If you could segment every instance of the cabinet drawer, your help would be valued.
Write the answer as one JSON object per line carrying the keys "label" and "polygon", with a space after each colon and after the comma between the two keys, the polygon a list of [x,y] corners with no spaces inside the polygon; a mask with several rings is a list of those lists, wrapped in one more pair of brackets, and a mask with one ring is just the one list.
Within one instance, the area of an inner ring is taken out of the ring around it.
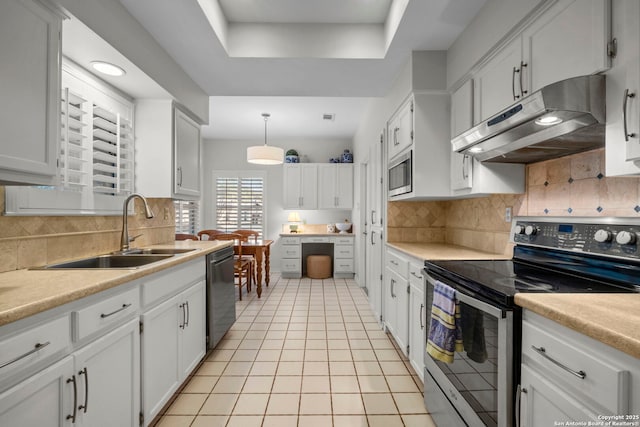
{"label": "cabinet drawer", "polygon": [[121,322],[125,319],[138,312],[140,305],[139,289],[136,287],[130,290],[106,299],[82,309],[72,312],[73,328],[73,341],[79,341],[100,330]]}
{"label": "cabinet drawer", "polygon": [[146,307],[154,303],[158,302],[178,293],[178,292],[192,284],[205,278],[206,268],[204,259],[194,261],[163,271],[152,276],[149,280],[142,284],[142,306]]}
{"label": "cabinet drawer", "polygon": [[334,237],[334,244],[339,245],[349,245],[353,246],[354,242],[354,238],[352,237]]}
{"label": "cabinet drawer", "polygon": [[281,241],[282,245],[299,245],[300,243],[300,238],[298,237],[281,237]]}
{"label": "cabinet drawer", "polygon": [[282,257],[285,258],[300,258],[301,254],[301,249],[300,245],[284,245],[282,249]]}
{"label": "cabinet drawer", "polygon": [[423,266],[414,264],[409,262],[409,277],[410,283],[417,287],[419,289],[424,289],[423,278]]}
{"label": "cabinet drawer", "polygon": [[335,259],[334,262],[334,271],[337,273],[353,273],[354,271],[354,266],[353,259]]}
{"label": "cabinet drawer", "polygon": [[324,237],[319,236],[315,237],[304,237],[301,239],[302,243],[330,243],[330,238],[328,237]]}
{"label": "cabinet drawer", "polygon": [[300,270],[301,262],[299,258],[297,259],[283,259],[281,264],[282,272],[299,272]]}
{"label": "cabinet drawer", "polygon": [[[613,364],[604,352],[600,353],[591,347],[583,340],[572,340],[568,334],[564,334],[561,325],[553,329],[553,335],[526,320],[523,320],[522,337],[523,364],[531,366],[536,365],[549,374],[544,376],[566,389],[566,385],[570,386],[578,400],[589,401],[612,414],[628,414],[629,396],[629,372]],[[557,364],[559,364],[578,373],[584,373],[584,378],[580,378]],[[533,348],[544,349],[544,355]]]}
{"label": "cabinet drawer", "polygon": [[395,252],[388,251],[387,254],[387,267],[402,277],[406,279],[408,278],[409,265],[409,261],[399,256]]}
{"label": "cabinet drawer", "polygon": [[39,326],[33,327],[4,340],[0,341],[0,380],[13,376],[30,367],[52,358],[56,355],[65,352],[70,346],[70,317],[66,315]]}
{"label": "cabinet drawer", "polygon": [[347,246],[339,245],[335,245],[334,248],[334,257],[337,258],[347,258],[352,259],[354,254],[354,249],[352,245]]}

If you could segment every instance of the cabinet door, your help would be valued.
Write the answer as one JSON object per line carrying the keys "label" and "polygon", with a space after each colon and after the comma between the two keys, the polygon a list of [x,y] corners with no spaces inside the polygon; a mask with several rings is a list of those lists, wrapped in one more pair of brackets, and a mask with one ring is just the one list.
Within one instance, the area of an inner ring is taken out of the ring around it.
{"label": "cabinet door", "polygon": [[70,356],[49,367],[0,394],[0,426],[28,426],[49,427],[72,426],[74,421],[71,417],[78,414],[74,407],[73,380],[78,381],[78,376],[74,375],[73,360]]}
{"label": "cabinet door", "polygon": [[521,376],[520,425],[524,427],[551,426],[556,425],[560,420],[565,421],[569,420],[585,422],[592,420],[597,422],[597,414],[593,414],[590,410],[576,401],[563,389],[545,380],[543,375],[526,365],[521,366]]}
{"label": "cabinet door", "polygon": [[535,91],[547,85],[567,78],[598,73],[609,68],[609,59],[607,53],[607,44],[610,40],[609,23],[609,0],[561,0],[547,11],[523,32],[522,37],[524,62],[529,64],[523,68],[523,79],[529,78],[531,91]]}
{"label": "cabinet door", "polygon": [[174,194],[182,196],[187,196],[200,197],[200,126],[193,120],[178,108],[174,108]]}
{"label": "cabinet door", "polygon": [[[612,68],[607,74],[606,84],[607,112],[606,135],[606,176],[614,176],[635,175],[640,174],[640,130],[640,51],[637,44],[640,39],[640,2],[633,0],[616,0],[613,4],[612,35],[617,41],[617,55],[612,61]],[[626,133],[625,130],[625,112],[622,105],[626,105]]]}
{"label": "cabinet door", "polygon": [[414,112],[413,98],[405,103],[391,120],[388,130],[389,137],[388,146],[388,158],[390,160],[405,149],[409,147],[413,142],[413,110]]}
{"label": "cabinet door", "polygon": [[300,209],[317,209],[318,205],[318,169],[316,165],[304,164],[301,167],[301,186],[300,184],[301,191],[300,196],[301,200],[300,205]]}
{"label": "cabinet door", "polygon": [[319,185],[318,194],[318,205],[319,209],[333,209],[337,207],[336,193],[339,181],[337,175],[337,165],[333,164],[323,164],[318,166],[318,181]]}
{"label": "cabinet door", "polygon": [[383,292],[384,310],[384,318],[386,329],[394,336],[397,328],[397,306],[396,297],[399,287],[399,282],[403,280],[399,275],[387,267],[385,270],[385,279]]}
{"label": "cabinet door", "polygon": [[180,383],[179,356],[179,327],[184,320],[183,313],[179,306],[181,300],[179,294],[142,315],[144,329],[141,337],[142,369],[142,388],[144,420],[148,423],[156,416],[177,388]]}
{"label": "cabinet door", "polygon": [[78,382],[78,418],[83,425],[92,426],[139,426],[140,398],[140,343],[139,320],[135,319],[92,343],[75,353],[75,369]]}
{"label": "cabinet door", "polygon": [[341,209],[352,209],[353,205],[353,187],[354,177],[352,164],[344,164],[340,165],[337,165],[336,175],[336,208]]}
{"label": "cabinet door", "polygon": [[396,306],[396,326],[394,336],[402,352],[407,356],[409,351],[409,285],[407,280],[398,277],[398,281],[394,286],[394,291]]}
{"label": "cabinet door", "polygon": [[[383,305],[383,284],[382,276],[383,256],[382,233],[380,227],[369,231],[367,238],[366,257],[366,285],[368,293],[369,304],[373,312],[376,319],[383,320],[383,306],[386,306],[386,301]],[[386,298],[386,293],[384,296]]]}
{"label": "cabinet door", "polygon": [[0,63],[0,91],[3,101],[0,110],[0,182],[12,182],[26,184],[54,184],[57,166],[58,141],[60,133],[59,113],[60,109],[60,42],[61,18],[38,2],[31,0],[5,0],[0,3],[0,57],[4,59]]}
{"label": "cabinet door", "polygon": [[409,347],[409,356],[410,362],[417,374],[423,379],[424,371],[424,353],[425,333],[425,324],[424,293],[422,289],[412,284],[410,287],[410,305],[409,314],[410,318],[409,323],[410,336]]}
{"label": "cabinet door", "polygon": [[311,164],[285,164],[283,172],[284,190],[284,205],[285,209],[317,209],[318,203],[318,193],[317,184],[318,180],[317,173],[317,165]]}
{"label": "cabinet door", "polygon": [[511,104],[520,97],[520,64],[522,55],[521,40],[519,36],[508,44],[480,69],[474,78],[474,110],[476,123],[485,120]]}
{"label": "cabinet door", "polygon": [[205,283],[203,280],[183,293],[183,300],[182,304],[186,318],[181,329],[181,370],[183,378],[189,375],[204,356],[206,349],[206,330],[205,303],[206,299],[205,294]]}

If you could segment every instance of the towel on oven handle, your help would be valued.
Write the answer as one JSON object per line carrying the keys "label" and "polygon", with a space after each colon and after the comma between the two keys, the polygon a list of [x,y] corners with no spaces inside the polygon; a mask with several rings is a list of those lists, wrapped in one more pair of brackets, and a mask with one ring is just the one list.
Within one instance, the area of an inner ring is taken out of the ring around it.
{"label": "towel on oven handle", "polygon": [[434,288],[434,292],[429,331],[426,350],[434,359],[447,363],[453,363],[455,351],[463,351],[463,346],[459,304],[455,297],[455,290],[442,282],[436,280]]}

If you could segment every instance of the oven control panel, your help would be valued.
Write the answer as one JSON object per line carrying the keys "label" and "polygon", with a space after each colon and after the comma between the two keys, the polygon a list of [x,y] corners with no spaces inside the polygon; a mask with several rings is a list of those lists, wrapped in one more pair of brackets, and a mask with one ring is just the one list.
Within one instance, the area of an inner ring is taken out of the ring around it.
{"label": "oven control panel", "polygon": [[514,220],[511,232],[512,241],[517,244],[588,253],[625,258],[633,258],[640,259],[640,220],[633,218],[581,218],[577,219],[569,217],[565,218],[556,218],[521,217]]}

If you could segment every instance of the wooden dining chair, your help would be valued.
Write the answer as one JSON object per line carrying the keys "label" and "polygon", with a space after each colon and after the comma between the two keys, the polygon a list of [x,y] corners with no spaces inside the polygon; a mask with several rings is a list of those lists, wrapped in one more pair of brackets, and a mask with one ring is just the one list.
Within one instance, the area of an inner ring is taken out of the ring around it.
{"label": "wooden dining chair", "polygon": [[[197,234],[200,240],[215,240],[215,236],[220,234],[224,234],[224,232],[219,230],[213,229],[206,229],[198,232]],[[207,239],[203,238],[203,236],[207,236]]]}
{"label": "wooden dining chair", "polygon": [[198,236],[193,234],[180,233],[176,233],[175,235],[175,239],[176,241],[181,240],[200,240]]}
{"label": "wooden dining chair", "polygon": [[233,233],[217,233],[214,237],[215,240],[231,240],[235,241],[236,254],[234,257],[234,275],[238,280],[237,284],[239,288],[239,299],[242,300],[242,291],[243,281],[246,286],[247,292],[251,292],[251,287],[253,264],[253,258],[242,254],[242,247],[243,239],[241,235]]}
{"label": "wooden dining chair", "polygon": [[[260,233],[254,230],[239,229],[232,232],[235,234],[238,234],[244,236],[244,241],[248,242],[253,241],[255,244],[257,241]],[[252,278],[254,283],[257,283],[257,275],[256,271],[257,269],[257,262],[254,255],[246,255],[253,258]]]}

